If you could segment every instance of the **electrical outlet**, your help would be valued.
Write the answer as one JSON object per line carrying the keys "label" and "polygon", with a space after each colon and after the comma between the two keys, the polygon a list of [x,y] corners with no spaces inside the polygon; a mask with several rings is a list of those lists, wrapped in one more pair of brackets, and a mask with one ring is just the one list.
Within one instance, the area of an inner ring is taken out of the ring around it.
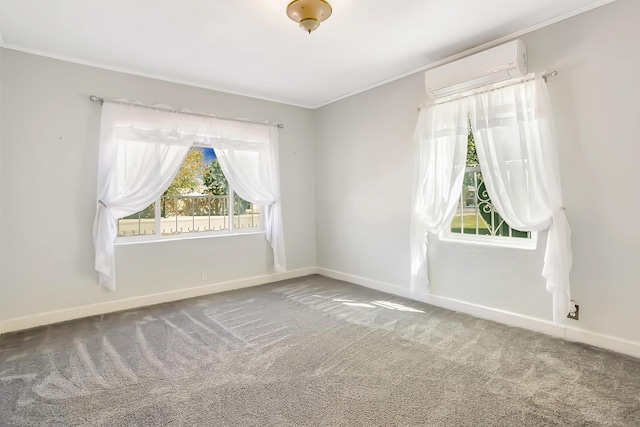
{"label": "electrical outlet", "polygon": [[201,269],[201,280],[207,280],[208,276],[208,271],[203,269],[202,271]]}
{"label": "electrical outlet", "polygon": [[572,306],[567,316],[567,318],[575,320],[579,320],[579,305],[575,304],[572,300]]}

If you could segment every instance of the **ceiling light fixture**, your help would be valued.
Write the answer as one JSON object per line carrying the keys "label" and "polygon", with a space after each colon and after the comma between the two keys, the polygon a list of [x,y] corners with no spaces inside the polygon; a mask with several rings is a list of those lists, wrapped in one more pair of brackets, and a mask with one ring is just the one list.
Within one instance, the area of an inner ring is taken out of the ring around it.
{"label": "ceiling light fixture", "polygon": [[332,7],[326,0],[293,0],[287,7],[287,14],[289,18],[298,23],[303,30],[309,33],[309,34],[320,26],[320,23],[329,18],[332,12]]}

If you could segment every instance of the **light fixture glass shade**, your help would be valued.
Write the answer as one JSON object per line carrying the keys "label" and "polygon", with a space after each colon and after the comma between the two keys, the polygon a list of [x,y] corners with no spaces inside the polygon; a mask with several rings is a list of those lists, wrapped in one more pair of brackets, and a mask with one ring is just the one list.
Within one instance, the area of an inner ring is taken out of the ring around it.
{"label": "light fixture glass shade", "polygon": [[308,18],[299,22],[300,27],[305,31],[310,33],[310,32],[315,30],[316,29],[320,26],[320,22],[317,20],[312,18]]}
{"label": "light fixture glass shade", "polygon": [[319,27],[320,23],[328,18],[332,12],[332,7],[326,0],[293,0],[287,7],[287,14],[289,18],[298,23],[303,30],[310,33]]}

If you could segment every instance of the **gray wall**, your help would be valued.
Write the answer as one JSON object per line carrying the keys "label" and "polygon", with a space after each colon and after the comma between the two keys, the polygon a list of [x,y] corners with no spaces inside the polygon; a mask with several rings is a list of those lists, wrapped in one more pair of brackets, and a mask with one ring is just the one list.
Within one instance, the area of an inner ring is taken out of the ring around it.
{"label": "gray wall", "polygon": [[[530,72],[558,70],[559,76],[549,81],[548,87],[555,114],[566,209],[573,232],[574,266],[572,274],[572,296],[581,306],[580,320],[575,327],[640,342],[640,310],[635,306],[640,299],[638,249],[640,201],[636,165],[640,152],[637,136],[640,132],[640,57],[634,47],[640,45],[637,19],[640,15],[640,1],[620,0],[608,5],[523,36],[529,55]],[[423,73],[421,72],[318,109],[316,116],[316,209],[317,259],[319,267],[374,280],[409,289],[409,233],[413,161],[412,136],[418,116],[416,107],[425,100]],[[551,321],[551,300],[541,275],[547,233],[541,233],[537,250],[532,251],[443,242],[432,236],[429,255],[432,294]]]}
{"label": "gray wall", "polygon": [[[0,50],[2,61],[0,83],[2,90],[2,162],[0,166],[1,198],[3,209],[0,254],[3,264],[0,274],[0,321],[17,317],[137,296],[142,296],[202,285],[268,274],[272,272],[272,252],[263,234],[158,242],[116,247],[118,285],[114,293],[99,288],[93,266],[92,227],[95,209],[100,106],[87,100],[91,94],[109,98],[121,97],[138,100],[147,104],[164,103],[180,108],[213,113],[223,116],[275,121],[286,124],[279,137],[283,209],[288,270],[315,266],[313,111],[309,110],[84,66],[4,49]],[[201,269],[208,269],[208,282],[200,281]]]}

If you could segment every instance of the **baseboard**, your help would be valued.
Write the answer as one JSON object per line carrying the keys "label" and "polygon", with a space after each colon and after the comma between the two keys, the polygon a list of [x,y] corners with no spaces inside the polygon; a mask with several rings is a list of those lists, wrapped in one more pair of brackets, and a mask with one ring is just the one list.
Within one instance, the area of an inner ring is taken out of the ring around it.
{"label": "baseboard", "polygon": [[411,294],[409,288],[391,284],[367,278],[318,267],[316,270],[317,274],[355,284],[380,291],[466,314],[508,325],[538,332],[575,342],[591,345],[634,357],[640,358],[640,342],[631,341],[570,326],[562,325],[558,326],[549,321],[489,307],[449,298],[426,293],[415,295]]}
{"label": "baseboard", "polygon": [[316,269],[316,273],[323,276],[355,284],[376,290],[415,300],[418,299],[411,295],[411,292],[406,288],[363,277],[340,272],[328,269],[317,267]]}
{"label": "baseboard", "polygon": [[9,319],[0,323],[0,334],[22,330],[98,315],[163,303],[170,302],[222,292],[256,286],[277,281],[306,276],[316,273],[316,267],[310,267],[280,273],[276,273],[230,281],[217,283],[142,296],[104,302],[83,306]]}
{"label": "baseboard", "polygon": [[619,353],[635,357],[640,359],[640,343],[620,338],[581,329],[570,326],[565,326],[565,339],[569,341],[578,342],[591,345],[597,347],[604,348]]}
{"label": "baseboard", "polygon": [[174,301],[216,293],[256,286],[277,281],[317,274],[432,305],[513,326],[538,332],[572,341],[591,345],[634,357],[640,358],[640,343],[565,325],[557,326],[545,320],[467,302],[426,293],[413,296],[408,288],[376,280],[323,268],[310,267],[301,269],[224,282],[125,299],[94,304],[10,319],[0,323],[0,334],[22,330],[76,319]]}

